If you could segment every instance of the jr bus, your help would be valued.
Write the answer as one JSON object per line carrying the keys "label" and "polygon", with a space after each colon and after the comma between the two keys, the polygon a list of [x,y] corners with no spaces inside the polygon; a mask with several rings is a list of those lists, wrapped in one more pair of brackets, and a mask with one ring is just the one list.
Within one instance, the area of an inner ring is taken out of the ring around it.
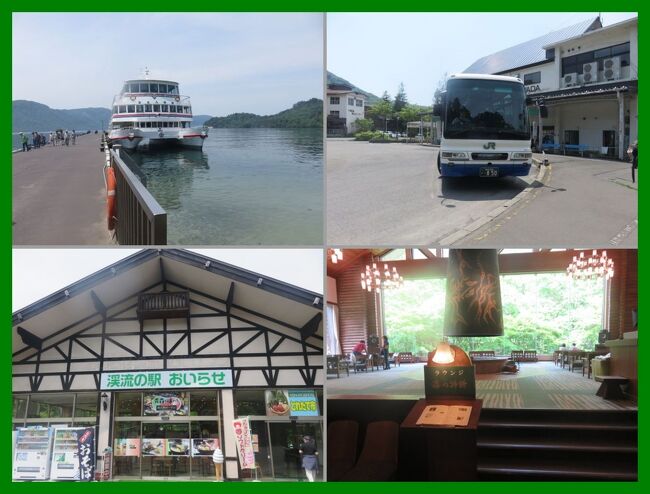
{"label": "jr bus", "polygon": [[441,103],[434,105],[434,115],[439,116],[442,122],[442,138],[437,160],[438,173],[443,177],[477,176],[482,177],[523,176],[528,174],[532,163],[531,138],[527,112],[527,100],[522,80],[512,77],[461,73],[453,75],[447,80],[446,89],[442,94]]}

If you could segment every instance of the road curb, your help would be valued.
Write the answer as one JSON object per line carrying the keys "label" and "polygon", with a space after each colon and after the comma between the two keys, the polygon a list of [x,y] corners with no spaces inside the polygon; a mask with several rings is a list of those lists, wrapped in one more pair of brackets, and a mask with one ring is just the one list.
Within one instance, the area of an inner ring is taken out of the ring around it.
{"label": "road curb", "polygon": [[487,213],[484,217],[478,219],[454,233],[440,240],[438,245],[445,246],[450,246],[468,236],[506,212],[519,202],[526,197],[535,189],[542,185],[548,174],[550,169],[550,165],[544,165],[542,161],[534,159],[534,161],[537,165],[538,169],[537,173],[528,186],[513,198],[496,208]]}

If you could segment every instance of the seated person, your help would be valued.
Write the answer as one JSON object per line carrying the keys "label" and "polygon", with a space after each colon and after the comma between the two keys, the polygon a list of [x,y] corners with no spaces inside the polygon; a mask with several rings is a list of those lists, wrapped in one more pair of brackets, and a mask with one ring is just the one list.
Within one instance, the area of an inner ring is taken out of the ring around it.
{"label": "seated person", "polygon": [[366,345],[365,340],[360,340],[353,348],[353,353],[355,356],[359,356],[366,355],[367,353],[367,349]]}

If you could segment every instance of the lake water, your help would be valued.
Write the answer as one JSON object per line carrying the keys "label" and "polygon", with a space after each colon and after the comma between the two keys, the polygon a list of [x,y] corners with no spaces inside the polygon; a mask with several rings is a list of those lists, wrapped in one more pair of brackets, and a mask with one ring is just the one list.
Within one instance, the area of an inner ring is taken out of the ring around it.
{"label": "lake water", "polygon": [[202,151],[174,149],[138,152],[131,155],[147,178],[147,187],[168,214],[168,245],[323,245],[323,138],[321,129],[211,129]]}

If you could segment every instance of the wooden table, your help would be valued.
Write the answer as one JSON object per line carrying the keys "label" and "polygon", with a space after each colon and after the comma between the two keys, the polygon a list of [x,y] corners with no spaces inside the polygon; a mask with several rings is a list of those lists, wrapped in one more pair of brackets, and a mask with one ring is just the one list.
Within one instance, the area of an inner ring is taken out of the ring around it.
{"label": "wooden table", "polygon": [[[477,474],[477,438],[476,433],[482,405],[482,400],[456,400],[420,399],[413,407],[399,428],[408,435],[426,436],[426,471],[412,472],[413,476],[418,475],[422,478],[410,478],[407,480],[448,481],[469,481],[476,480]],[[438,404],[452,406],[457,405],[473,407],[467,427],[458,427],[427,425],[415,425],[426,406]]]}
{"label": "wooden table", "polygon": [[602,383],[596,394],[601,397],[608,400],[619,399],[624,399],[626,398],[622,391],[620,386],[627,384],[631,381],[627,378],[619,376],[602,376],[598,378]]}

